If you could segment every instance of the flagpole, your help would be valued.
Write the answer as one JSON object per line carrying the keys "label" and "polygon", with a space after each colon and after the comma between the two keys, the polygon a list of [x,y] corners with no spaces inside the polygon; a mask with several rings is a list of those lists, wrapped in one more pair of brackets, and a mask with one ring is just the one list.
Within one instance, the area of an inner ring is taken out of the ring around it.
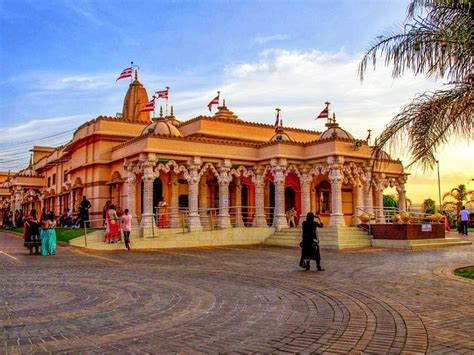
{"label": "flagpole", "polygon": [[132,71],[130,79],[130,83],[132,83],[134,74],[133,71],[133,61],[131,61],[131,71]]}
{"label": "flagpole", "polygon": [[329,114],[329,110],[330,102],[328,101],[326,101],[325,104],[328,112],[327,123],[331,123],[331,119]]}
{"label": "flagpole", "polygon": [[169,87],[167,87],[169,86],[165,87],[167,91],[166,104],[165,113],[165,117],[169,116],[168,115],[168,101],[169,91]]}

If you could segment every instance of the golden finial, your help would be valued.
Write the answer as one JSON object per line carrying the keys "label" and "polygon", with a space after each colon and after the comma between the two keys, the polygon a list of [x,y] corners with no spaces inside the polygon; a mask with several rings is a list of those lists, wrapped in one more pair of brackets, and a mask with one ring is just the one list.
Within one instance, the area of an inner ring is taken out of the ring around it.
{"label": "golden finial", "polygon": [[336,123],[336,115],[334,111],[333,114],[332,123]]}
{"label": "golden finial", "polygon": [[226,102],[224,98],[223,101],[223,105],[221,106],[226,107]]}
{"label": "golden finial", "polygon": [[135,80],[138,80],[138,69],[136,69],[135,72]]}
{"label": "golden finial", "polygon": [[160,106],[160,118],[164,117],[163,116],[163,108],[164,107]]}
{"label": "golden finial", "polygon": [[174,117],[174,109],[173,105],[171,105],[171,109],[170,114],[171,117]]}

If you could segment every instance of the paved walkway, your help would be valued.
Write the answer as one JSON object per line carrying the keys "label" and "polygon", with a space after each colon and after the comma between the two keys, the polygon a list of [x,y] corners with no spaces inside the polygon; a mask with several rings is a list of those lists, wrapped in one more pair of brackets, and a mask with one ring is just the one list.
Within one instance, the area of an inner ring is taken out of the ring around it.
{"label": "paved walkway", "polygon": [[238,352],[397,353],[401,352],[474,353],[474,282],[452,276],[450,270],[457,265],[474,264],[474,246],[417,252],[370,250],[347,252],[322,251],[324,272],[303,271],[298,268],[299,249],[270,247],[223,247],[141,252],[93,252],[67,247],[59,247],[57,255],[52,257],[27,256],[20,239],[0,234],[0,353],[52,352],[57,353],[77,352],[90,353]]}

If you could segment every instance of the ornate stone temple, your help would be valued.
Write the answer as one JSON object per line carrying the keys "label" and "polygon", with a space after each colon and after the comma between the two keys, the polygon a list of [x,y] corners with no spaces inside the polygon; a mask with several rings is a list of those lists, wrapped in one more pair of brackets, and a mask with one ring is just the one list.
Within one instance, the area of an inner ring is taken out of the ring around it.
{"label": "ornate stone temple", "polygon": [[33,207],[52,210],[58,215],[66,206],[76,211],[83,195],[92,203],[90,219],[101,220],[104,203],[109,199],[122,210],[128,207],[137,224],[145,228],[155,225],[156,208],[165,201],[169,213],[167,227],[185,227],[192,231],[202,231],[209,211],[215,211],[217,227],[223,229],[237,226],[250,228],[272,226],[279,230],[287,226],[286,212],[293,207],[297,209],[300,223],[308,211],[318,213],[326,225],[347,226],[359,224],[357,206],[364,206],[368,209],[383,206],[383,191],[387,186],[397,187],[401,209],[405,206],[405,184],[407,176],[400,161],[391,159],[374,160],[367,141],[355,138],[338,124],[334,116],[329,118],[324,132],[288,127],[246,121],[230,110],[224,100],[213,116],[200,116],[185,120],[176,117],[172,106],[169,115],[160,112],[159,117],[151,119],[149,112],[140,112],[149,99],[146,90],[136,76],[126,92],[121,118],[100,116],[79,126],[70,142],[60,147],[33,147],[31,161],[27,168],[8,177],[0,187],[10,195],[3,199],[13,210],[22,209],[26,212]]}

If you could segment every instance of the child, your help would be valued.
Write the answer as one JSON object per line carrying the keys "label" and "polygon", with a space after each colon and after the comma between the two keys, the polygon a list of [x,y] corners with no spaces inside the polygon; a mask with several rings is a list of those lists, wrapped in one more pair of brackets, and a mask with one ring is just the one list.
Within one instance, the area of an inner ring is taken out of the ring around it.
{"label": "child", "polygon": [[124,213],[121,218],[121,228],[123,232],[126,249],[130,251],[130,247],[129,245],[130,241],[129,236],[130,238],[131,224],[132,218],[129,214],[129,210],[125,209]]}

